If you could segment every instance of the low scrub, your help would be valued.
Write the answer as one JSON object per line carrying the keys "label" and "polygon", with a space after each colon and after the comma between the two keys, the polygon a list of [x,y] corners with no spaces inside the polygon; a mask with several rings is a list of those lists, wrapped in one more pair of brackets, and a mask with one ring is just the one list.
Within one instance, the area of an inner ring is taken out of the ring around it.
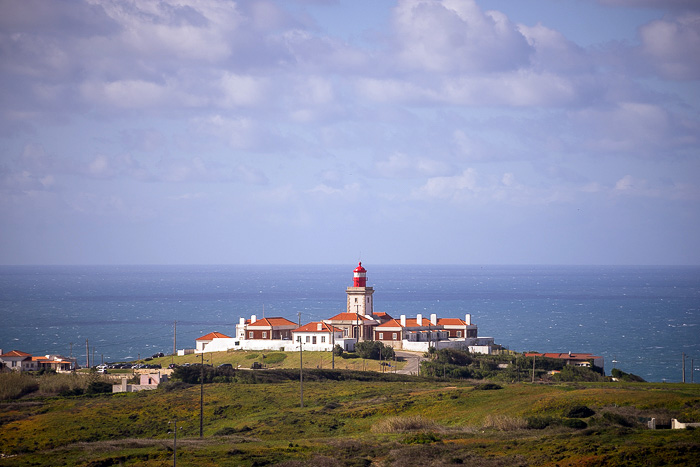
{"label": "low scrub", "polygon": [[396,416],[385,418],[372,426],[371,431],[377,433],[397,433],[421,431],[438,431],[441,429],[440,425],[429,419],[427,419],[419,415],[413,416]]}
{"label": "low scrub", "polygon": [[501,431],[513,431],[528,428],[528,421],[519,417],[513,417],[501,414],[496,414],[494,415],[488,415],[485,419],[483,425],[484,428],[489,428]]}
{"label": "low scrub", "polygon": [[0,400],[10,400],[19,398],[26,394],[36,391],[40,387],[35,377],[18,372],[10,372],[8,373],[0,373]]}

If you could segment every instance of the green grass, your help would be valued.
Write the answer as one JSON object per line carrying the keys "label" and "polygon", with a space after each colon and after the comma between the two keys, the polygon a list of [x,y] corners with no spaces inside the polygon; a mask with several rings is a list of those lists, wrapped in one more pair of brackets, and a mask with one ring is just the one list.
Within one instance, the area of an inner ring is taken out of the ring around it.
{"label": "green grass", "polygon": [[[502,384],[499,390],[475,390],[475,382],[438,382],[408,376],[399,381],[319,380],[304,383],[304,408],[300,407],[299,381],[258,384],[205,384],[204,439],[199,439],[199,385],[171,391],[162,390],[88,397],[24,399],[0,404],[0,458],[0,466],[47,465],[168,465],[172,460],[172,438],[169,421],[178,418],[182,427],[178,440],[178,466],[243,465],[368,465],[438,465],[463,463],[485,465],[690,465],[700,449],[700,430],[647,431],[639,420],[656,415],[680,417],[682,421],[700,420],[700,385],[667,384],[587,383],[546,385]],[[596,414],[582,419],[588,427],[583,429],[566,427],[570,409],[584,405],[593,409]],[[528,417],[546,417],[553,422],[546,428],[538,430],[525,428]],[[324,374],[308,371],[309,378]],[[363,375],[348,373],[347,378]]]}

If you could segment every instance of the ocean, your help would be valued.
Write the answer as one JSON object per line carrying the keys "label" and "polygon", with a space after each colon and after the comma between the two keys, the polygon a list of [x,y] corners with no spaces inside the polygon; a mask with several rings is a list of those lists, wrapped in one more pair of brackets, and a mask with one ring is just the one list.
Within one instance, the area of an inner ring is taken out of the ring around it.
{"label": "ocean", "polygon": [[[700,267],[604,266],[518,266],[378,265],[364,264],[374,295],[375,311],[392,315],[458,317],[470,313],[482,336],[495,337],[495,342],[515,351],[564,352],[585,352],[603,356],[607,375],[613,367],[642,376],[645,380],[677,382],[682,380],[682,354],[686,355],[686,382],[691,381],[691,361],[700,371]],[[346,265],[164,266],[0,266],[0,346],[5,352],[15,349],[38,355],[53,353],[76,356],[80,364],[86,364],[86,339],[96,362],[144,358],[157,352],[172,353],[174,337],[178,348],[194,348],[196,338],[215,330],[233,336],[239,317],[282,316],[302,324],[327,318],[345,310],[345,288],[352,284],[353,264]],[[700,372],[692,378],[700,383]]]}

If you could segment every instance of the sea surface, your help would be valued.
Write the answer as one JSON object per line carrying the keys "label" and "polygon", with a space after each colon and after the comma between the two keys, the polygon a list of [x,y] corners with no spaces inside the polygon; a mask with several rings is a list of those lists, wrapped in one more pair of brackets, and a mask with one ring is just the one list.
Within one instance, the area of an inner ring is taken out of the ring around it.
{"label": "sea surface", "polygon": [[[686,354],[686,381],[691,382],[691,361],[700,370],[700,267],[598,266],[451,266],[367,265],[368,285],[374,287],[375,310],[395,316],[437,313],[438,317],[461,317],[470,312],[481,336],[495,337],[495,342],[515,351],[566,352],[585,352],[603,356],[607,375],[615,367],[653,381],[682,381],[682,355]],[[195,347],[195,339],[214,330],[233,336],[238,318],[282,316],[301,324],[328,318],[346,309],[345,288],[352,284],[352,265],[245,266],[0,266],[0,347],[5,351],[16,349],[38,355],[57,353],[75,356],[83,366],[86,360],[86,340],[95,362],[120,361],[147,357],[157,352],[172,353],[175,339],[178,349]],[[700,383],[700,371],[696,371],[692,379]]]}

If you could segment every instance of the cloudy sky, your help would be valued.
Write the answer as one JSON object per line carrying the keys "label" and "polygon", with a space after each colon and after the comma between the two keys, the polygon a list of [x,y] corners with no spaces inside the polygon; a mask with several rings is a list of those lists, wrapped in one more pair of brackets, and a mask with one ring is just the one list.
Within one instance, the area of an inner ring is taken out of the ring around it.
{"label": "cloudy sky", "polygon": [[368,264],[427,263],[492,264],[700,264],[700,2],[693,0],[185,0],[159,1],[135,0],[0,0],[0,264],[151,264],[354,263],[359,257]]}

